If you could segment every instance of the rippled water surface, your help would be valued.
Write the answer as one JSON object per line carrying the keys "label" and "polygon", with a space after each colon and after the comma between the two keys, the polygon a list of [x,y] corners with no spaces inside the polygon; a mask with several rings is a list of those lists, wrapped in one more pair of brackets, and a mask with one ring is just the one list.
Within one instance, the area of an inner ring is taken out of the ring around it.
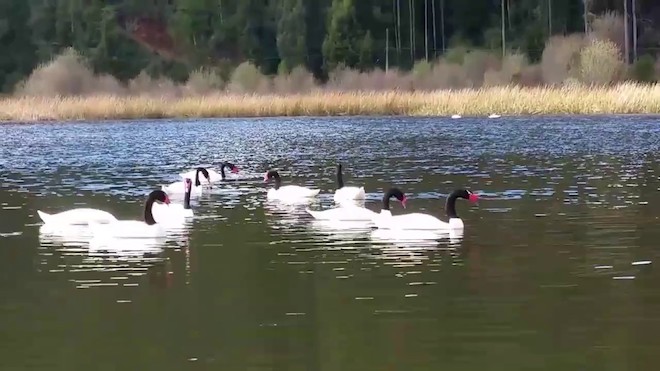
{"label": "rippled water surface", "polygon": [[[0,124],[0,290],[0,366],[6,370],[442,370],[656,370],[660,360],[660,276],[656,268],[660,238],[659,185],[660,121],[654,117],[447,119],[440,118],[340,118],[20,124]],[[128,241],[110,246],[44,230],[35,210],[54,213],[78,206],[105,209],[121,219],[140,219],[146,194],[164,184],[180,180],[177,174],[199,164],[218,167],[223,160],[237,164],[240,173],[193,200],[194,220],[151,247]],[[369,227],[316,223],[304,210],[332,208],[336,161],[342,161],[346,183],[366,187],[366,208],[379,211],[383,190],[396,185],[409,196],[407,210],[393,202],[392,213],[425,212],[444,218],[444,199],[454,188],[468,188],[482,196],[477,206],[459,199],[456,207],[465,224],[464,235],[427,240],[380,234]],[[290,205],[267,200],[263,174],[269,167],[278,169],[285,183],[321,188],[320,195],[306,204]]]}

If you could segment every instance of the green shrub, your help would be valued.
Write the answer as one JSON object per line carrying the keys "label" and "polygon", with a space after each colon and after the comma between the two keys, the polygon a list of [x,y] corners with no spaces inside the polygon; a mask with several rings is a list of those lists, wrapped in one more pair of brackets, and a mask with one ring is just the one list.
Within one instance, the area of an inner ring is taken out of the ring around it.
{"label": "green shrub", "polygon": [[653,57],[649,55],[643,55],[636,61],[632,67],[632,76],[635,80],[645,82],[651,82],[656,81],[655,70],[655,61]]}
{"label": "green shrub", "polygon": [[464,61],[465,56],[468,52],[468,48],[461,46],[457,46],[459,47],[454,47],[447,49],[442,58],[449,63],[460,65],[462,65]]}
{"label": "green shrub", "polygon": [[237,66],[231,75],[229,88],[233,91],[243,93],[255,92],[259,87],[264,77],[257,67],[253,64],[246,61]]}

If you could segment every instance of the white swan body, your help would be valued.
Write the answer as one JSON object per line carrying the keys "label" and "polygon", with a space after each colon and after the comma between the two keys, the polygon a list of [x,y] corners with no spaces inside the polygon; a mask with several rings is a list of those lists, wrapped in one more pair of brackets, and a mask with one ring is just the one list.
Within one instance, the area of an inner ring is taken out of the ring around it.
{"label": "white swan body", "polygon": [[184,203],[182,204],[172,204],[166,205],[157,203],[153,203],[151,210],[155,221],[158,223],[171,223],[169,222],[183,223],[188,218],[192,218],[195,214],[190,206],[190,202],[192,187],[192,183],[190,178],[185,178],[184,183],[185,190]]}
{"label": "white swan body", "polygon": [[447,222],[443,221],[436,217],[425,213],[414,213],[392,216],[389,207],[389,201],[384,199],[384,206],[380,213],[373,217],[372,221],[379,229],[412,230],[427,230],[436,231],[461,230],[465,227],[463,221],[457,216],[455,208],[455,202],[457,198],[464,198],[476,203],[478,199],[478,195],[466,190],[458,189],[448,196],[445,208],[449,218]]}
{"label": "white swan body", "polygon": [[318,195],[321,189],[311,189],[306,187],[295,185],[291,185],[281,186],[281,180],[277,171],[271,170],[264,175],[264,182],[268,182],[270,179],[274,179],[275,183],[275,188],[272,188],[267,191],[267,199],[271,200],[290,201],[305,200]]}
{"label": "white swan body", "polygon": [[392,216],[388,209],[383,211],[372,219],[374,223],[378,228],[383,229],[421,230],[436,230],[463,229],[463,221],[459,218],[450,218],[449,222],[445,222],[431,215],[422,213],[414,213]]}
{"label": "white swan body", "polygon": [[337,164],[336,178],[337,184],[337,188],[334,194],[333,198],[336,203],[340,203],[344,201],[360,200],[365,198],[365,194],[364,187],[348,186],[344,186],[342,170],[342,164]]}
{"label": "white swan body", "polygon": [[357,200],[365,198],[365,194],[364,187],[345,186],[336,190],[333,197],[334,201],[338,203],[345,201],[350,201]]}
{"label": "white swan body", "polygon": [[[239,172],[239,169],[233,164],[226,162],[221,165],[221,172],[218,172],[211,168],[204,168],[207,170],[209,177],[209,181],[212,183],[218,182],[226,179],[226,177],[223,173],[225,167],[230,167],[231,173],[235,174]],[[186,172],[180,173],[179,176],[185,179],[187,178],[191,179],[195,178],[198,170],[202,166],[198,166],[196,169],[192,169]]]}
{"label": "white swan body", "polygon": [[[210,182],[216,182],[222,180],[221,174],[210,168],[207,168],[208,174],[209,174]],[[195,177],[196,170],[195,169],[185,172],[181,173],[178,175],[182,178],[191,178],[191,179]]]}
{"label": "white swan body", "polygon": [[159,216],[162,218],[173,217],[177,217],[190,218],[194,217],[194,213],[192,209],[187,209],[181,204],[170,204],[169,206],[160,204],[153,204],[152,212],[156,221],[159,221]]}
{"label": "white swan body", "polygon": [[376,214],[375,212],[366,208],[352,205],[342,205],[342,206],[319,211],[313,211],[306,207],[306,212],[316,219],[319,220],[348,221],[371,221]]}
{"label": "white swan body", "polygon": [[[185,184],[182,180],[177,182],[174,182],[166,186],[165,185],[161,187],[161,190],[169,194],[185,194]],[[204,185],[198,186],[193,186],[191,190],[191,195],[197,197],[203,194]]]}
{"label": "white swan body", "polygon": [[176,204],[164,205],[155,203],[152,208],[152,212],[154,219],[157,223],[157,225],[164,225],[169,226],[182,224],[194,217],[194,213],[192,209],[186,209],[180,204]]}
{"label": "white swan body", "polygon": [[106,223],[117,221],[116,217],[108,212],[102,210],[89,208],[76,208],[54,214],[49,214],[39,210],[36,211],[41,220],[46,224],[60,224],[81,225],[85,225],[89,222]]}
{"label": "white swan body", "polygon": [[321,189],[312,189],[305,187],[294,185],[288,185],[286,186],[281,186],[277,189],[273,188],[269,189],[267,193],[267,198],[270,200],[292,200],[305,199],[317,196]]}
{"label": "white swan body", "polygon": [[165,192],[161,190],[155,190],[150,193],[144,205],[144,221],[132,220],[119,220],[104,224],[93,223],[89,223],[90,228],[95,238],[152,238],[163,237],[166,235],[166,231],[161,224],[157,223],[154,218],[152,212],[152,207],[155,201],[159,201],[169,205],[169,198]]}
{"label": "white swan body", "polygon": [[[191,195],[195,196],[199,196],[202,194],[203,186],[200,181],[199,174],[202,173],[202,174],[210,186],[211,182],[210,177],[208,170],[202,167],[198,167],[194,172],[194,176],[190,177],[195,179],[194,186],[191,186]],[[186,179],[191,179],[186,177],[184,180],[172,183],[166,186],[162,186],[161,190],[169,194],[179,194],[186,193],[187,191]]]}

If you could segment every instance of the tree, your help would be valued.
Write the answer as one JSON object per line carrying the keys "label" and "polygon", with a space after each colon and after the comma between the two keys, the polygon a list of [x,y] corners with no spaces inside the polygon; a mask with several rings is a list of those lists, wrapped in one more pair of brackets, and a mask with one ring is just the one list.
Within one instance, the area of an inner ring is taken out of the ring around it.
{"label": "tree", "polygon": [[274,8],[274,3],[268,3],[264,6],[264,0],[239,0],[236,23],[238,28],[242,31],[239,40],[241,50],[248,60],[252,62],[259,67],[262,72],[266,74],[272,74],[276,72],[280,61],[277,51],[276,32],[276,8]]}
{"label": "tree", "polygon": [[359,49],[356,41],[359,40],[360,28],[358,25],[355,14],[354,0],[333,0],[331,11],[329,15],[329,24],[328,31],[323,46],[323,54],[325,62],[325,68],[329,71],[335,68],[337,65],[342,64],[348,67],[355,67],[359,60]]}
{"label": "tree", "polygon": [[375,44],[371,35],[371,31],[367,31],[360,43],[359,50],[359,57],[358,66],[362,71],[367,70],[373,67],[374,63],[374,52],[373,48]]}
{"label": "tree", "polygon": [[305,37],[306,33],[305,14],[305,9],[301,0],[282,0],[280,12],[280,17],[277,28],[277,48],[284,71],[290,71],[295,67],[305,64],[307,51]]}
{"label": "tree", "polygon": [[0,54],[0,91],[8,91],[25,76],[30,73],[36,61],[36,48],[31,39],[31,34],[28,24],[30,16],[30,10],[29,3],[24,0],[5,0],[0,2],[0,45],[2,45],[2,51]]}

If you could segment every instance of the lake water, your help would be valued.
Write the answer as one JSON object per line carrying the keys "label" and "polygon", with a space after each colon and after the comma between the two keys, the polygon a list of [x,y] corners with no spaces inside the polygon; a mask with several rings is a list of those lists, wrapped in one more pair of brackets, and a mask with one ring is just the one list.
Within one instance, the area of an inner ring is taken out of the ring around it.
{"label": "lake water", "polygon": [[[658,269],[660,121],[654,117],[599,117],[470,119],[345,118],[167,121],[0,125],[0,204],[2,208],[0,228],[0,365],[3,370],[549,370],[655,370],[660,361],[660,277]],[[177,174],[198,164],[218,165],[225,160],[240,166],[239,179],[228,180],[192,202],[197,217],[153,252],[123,251],[129,244],[106,249],[41,233],[36,210],[55,212],[83,206],[105,209],[121,219],[140,219],[145,195],[162,184],[180,180]],[[342,161],[346,185],[363,185],[367,193],[366,207],[379,211],[383,190],[396,185],[410,197],[406,210],[393,202],[392,214],[422,211],[444,218],[444,197],[455,188],[468,188],[482,196],[477,206],[459,199],[456,209],[466,225],[463,238],[403,242],[378,239],[371,230],[333,231],[317,224],[304,211],[305,205],[291,206],[267,201],[263,173],[270,168],[279,169],[284,183],[319,187],[322,193],[306,206],[315,209],[331,208],[336,161]]]}

